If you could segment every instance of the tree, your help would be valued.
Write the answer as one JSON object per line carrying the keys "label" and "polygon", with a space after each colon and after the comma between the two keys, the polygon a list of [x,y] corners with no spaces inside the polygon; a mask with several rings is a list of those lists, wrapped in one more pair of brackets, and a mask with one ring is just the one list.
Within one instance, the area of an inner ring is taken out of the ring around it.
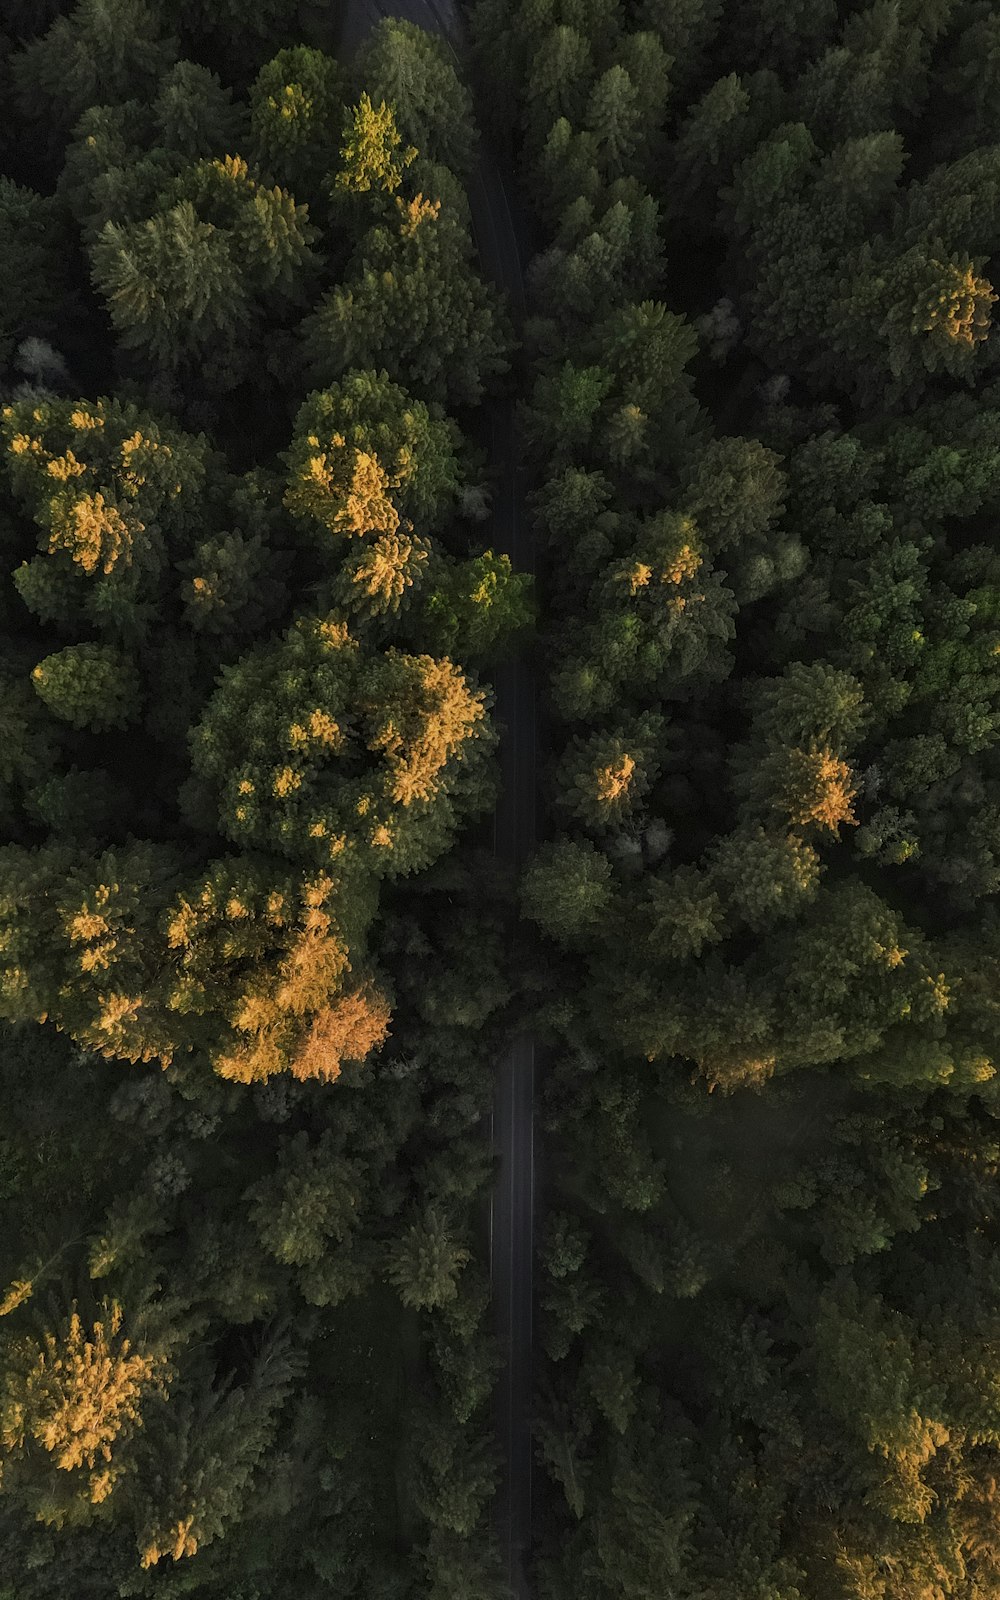
{"label": "tree", "polygon": [[744,825],[733,833],[717,839],[710,850],[711,873],[722,894],[727,913],[739,917],[754,929],[766,928],[782,918],[798,916],[803,904],[814,896],[820,879],[821,863],[817,850],[798,834]]}
{"label": "tree", "polygon": [[437,1209],[429,1208],[424,1215],[416,1220],[396,1239],[389,1243],[386,1255],[386,1277],[399,1293],[404,1305],[419,1308],[435,1308],[455,1299],[458,1294],[458,1280],[462,1269],[471,1259],[470,1252],[459,1242],[445,1217]]}
{"label": "tree", "polygon": [[225,671],[192,736],[193,769],[217,808],[220,828],[235,844],[275,850],[292,859],[328,865],[356,856],[366,872],[396,875],[427,865],[446,846],[461,806],[482,804],[482,761],[490,737],[485,718],[485,700],[449,661],[391,651],[375,657],[365,656],[343,622],[335,615],[300,619],[279,643],[259,646]]}
{"label": "tree", "polygon": [[149,1402],[165,1394],[173,1370],[164,1351],[128,1337],[121,1304],[102,1299],[96,1320],[84,1322],[74,1301],[56,1329],[7,1337],[3,1340],[0,1412],[0,1480],[6,1493],[16,1497],[37,1519],[57,1527],[84,1523],[108,1500],[125,1468],[127,1451]]}
{"label": "tree", "polygon": [[750,138],[752,93],[743,76],[733,72],[717,79],[683,115],[668,160],[672,179],[668,201],[672,217],[693,215],[704,230],[713,221],[719,188],[731,181],[734,164],[754,141]]}
{"label": "tree", "polygon": [[415,24],[397,17],[383,17],[369,33],[352,68],[357,82],[365,87],[372,100],[390,105],[401,136],[432,161],[439,162],[464,178],[469,176],[474,165],[477,142],[472,97],[454,69],[446,42]]}
{"label": "tree", "polygon": [[303,1133],[283,1141],[276,1170],[254,1187],[250,1214],[263,1248],[281,1263],[304,1267],[318,1261],[331,1246],[332,1239],[340,1243],[360,1226],[359,1204],[364,1196],[361,1181],[365,1168],[364,1163],[347,1157],[332,1134],[324,1133],[318,1142],[311,1145],[307,1134]]}
{"label": "tree", "polygon": [[317,259],[310,248],[318,235],[306,218],[306,211],[284,190],[258,182],[240,156],[195,163],[162,189],[154,214],[141,222],[106,223],[91,248],[94,282],[105,298],[124,347],[138,350],[168,373],[196,361],[207,365],[212,383],[226,390],[242,380],[247,369],[246,335],[267,309],[294,305]]}
{"label": "tree", "polygon": [[372,881],[350,867],[299,878],[269,859],[250,856],[214,861],[197,877],[182,884],[160,916],[161,937],[167,954],[159,977],[177,1038],[203,1048],[218,1075],[239,1082],[261,1081],[278,1072],[329,1083],[339,1075],[344,1060],[359,1060],[385,1040],[390,1012],[384,995],[363,974],[365,939],[375,908]]}
{"label": "tree", "polygon": [[464,227],[439,202],[419,195],[408,202],[395,195],[388,222],[372,227],[360,241],[345,281],[325,294],[300,328],[310,378],[322,386],[337,381],[346,368],[385,368],[391,377],[426,396],[428,401],[476,405],[490,380],[506,369],[506,329],[495,291],[485,285],[471,265],[472,244]]}
{"label": "tree", "polygon": [[324,181],[334,168],[333,151],[343,126],[344,81],[341,67],[334,57],[320,50],[300,45],[281,50],[260,69],[248,93],[250,116],[250,150],[259,168],[313,206],[322,195]]}
{"label": "tree", "polygon": [[97,105],[88,109],[79,120],[59,179],[58,190],[82,229],[86,243],[91,247],[106,223],[138,223],[151,216],[163,187],[193,163],[244,146],[245,112],[214,73],[192,61],[180,61],[160,79],[157,95],[148,103],[130,99],[119,105]]}
{"label": "tree", "polygon": [[632,159],[638,147],[642,130],[642,120],[638,93],[626,69],[617,63],[598,78],[592,89],[585,112],[585,124],[595,137],[595,148],[599,169],[608,181],[625,175],[632,167]]}
{"label": "tree", "polygon": [[523,91],[525,129],[531,146],[540,150],[551,137],[556,124],[565,124],[567,134],[580,127],[595,73],[591,48],[587,38],[570,25],[562,24],[553,27],[540,41],[527,62],[527,77]]}
{"label": "tree", "polygon": [[196,1555],[241,1519],[256,1473],[275,1437],[282,1412],[303,1369],[303,1352],[295,1348],[286,1328],[271,1327],[260,1342],[246,1384],[235,1386],[231,1372],[218,1383],[192,1388],[171,1407],[142,1449],[134,1488],[130,1486],[140,1565],[145,1570],[170,1557],[174,1562]]}
{"label": "tree", "polygon": [[51,711],[63,721],[100,732],[113,727],[123,727],[138,717],[141,700],[140,681],[133,661],[111,647],[93,644],[82,644],[68,647],[45,658],[32,671],[32,681],[36,691]]}
{"label": "tree", "polygon": [[803,71],[796,87],[796,110],[818,138],[831,143],[880,131],[899,119],[900,113],[915,113],[926,100],[931,49],[947,18],[939,6],[910,6],[873,6],[863,13],[846,17],[839,42],[818,55]]}
{"label": "tree", "polygon": [[731,663],[722,647],[733,637],[735,602],[721,575],[701,553],[699,535],[690,517],[666,511],[639,524],[629,553],[608,564],[591,590],[586,624],[568,634],[555,672],[553,694],[562,715],[568,720],[610,711],[624,685],[632,696],[654,688],[663,695],[692,680],[712,681],[726,677]]}
{"label": "tree", "polygon": [[396,534],[403,517],[411,517],[428,532],[440,524],[453,504],[461,481],[458,457],[460,436],[456,425],[436,408],[413,399],[383,371],[348,371],[341,382],[309,396],[298,411],[292,444],[283,456],[288,468],[288,485],[283,502],[296,518],[321,531],[321,548],[336,549],[336,535]]}
{"label": "tree", "polygon": [[216,534],[200,542],[186,561],[178,563],[178,572],[184,578],[181,588],[185,622],[194,631],[231,641],[256,635],[283,610],[288,595],[283,581],[278,574],[278,560],[262,534],[233,531]]}
{"label": "tree", "polygon": [[399,147],[403,144],[392,107],[381,101],[375,106],[367,93],[362,93],[357,105],[349,110],[344,123],[340,166],[334,176],[333,191],[357,196],[371,192],[393,195],[400,187],[405,169],[417,158],[418,150],[412,146]]}
{"label": "tree", "polygon": [[46,399],[42,401],[19,401],[4,409],[0,431],[5,476],[17,503],[36,525],[40,553],[18,567],[13,582],[24,603],[41,619],[75,631],[94,631],[119,643],[143,641],[151,627],[167,560],[167,542],[186,540],[206,479],[209,456],[207,440],[166,428],[131,404],[109,399],[90,403]]}
{"label": "tree", "polygon": [[611,863],[590,841],[565,838],[542,846],[530,864],[523,879],[521,893],[523,914],[540,925],[545,933],[559,944],[571,947],[586,945],[602,926],[613,897]]}
{"label": "tree", "polygon": [[454,563],[432,558],[419,614],[421,636],[436,650],[470,663],[485,662],[505,649],[532,624],[535,614],[532,575],[514,572],[508,555],[487,550],[478,556]]}
{"label": "tree", "polygon": [[161,14],[146,0],[78,0],[70,15],[58,17],[45,35],[28,43],[14,58],[12,68],[18,109],[27,122],[52,131],[48,137],[65,135],[83,111],[95,104],[124,101],[137,93],[152,94],[160,77],[177,57],[177,39],[163,34]]}
{"label": "tree", "polygon": [[124,852],[105,851],[95,858],[88,845],[51,844],[32,850],[7,845],[0,866],[0,939],[6,961],[0,991],[0,1004],[7,1019],[41,1021],[50,1016],[82,1045],[104,1055],[129,1060],[170,1059],[177,1031],[167,1016],[155,975],[162,951],[156,924],[180,876],[177,857],[169,847],[135,843]]}
{"label": "tree", "polygon": [[663,732],[663,719],[648,713],[631,727],[620,725],[582,737],[576,735],[562,757],[557,770],[557,806],[581,822],[586,829],[599,833],[623,824],[642,812],[644,800],[656,778],[658,748]]}

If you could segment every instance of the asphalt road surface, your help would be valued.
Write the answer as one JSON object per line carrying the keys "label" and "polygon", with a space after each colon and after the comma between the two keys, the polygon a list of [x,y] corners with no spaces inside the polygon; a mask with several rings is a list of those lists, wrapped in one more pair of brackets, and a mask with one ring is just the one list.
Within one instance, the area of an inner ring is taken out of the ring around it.
{"label": "asphalt road surface", "polygon": [[[490,1262],[494,1323],[505,1359],[496,1398],[496,1426],[504,1467],[496,1511],[496,1527],[510,1591],[515,1600],[528,1600],[527,1561],[530,1543],[533,1452],[531,1426],[533,1258],[535,1042],[528,1033],[514,1039],[498,1069],[490,1131],[499,1164],[490,1206]],[[527,660],[517,659],[500,667],[496,679],[496,718],[500,728],[501,791],[494,819],[494,851],[512,874],[519,873],[536,838],[536,700],[533,668]],[[500,172],[485,153],[468,188],[474,234],[483,270],[505,292],[516,321],[524,307],[519,244]],[[492,466],[497,474],[492,517],[492,546],[509,555],[516,570],[534,572],[534,550],[525,515],[511,400],[493,408]],[[462,48],[463,26],[452,0],[348,0],[341,37],[341,51],[350,55],[381,15],[399,16],[446,37],[453,50]]]}

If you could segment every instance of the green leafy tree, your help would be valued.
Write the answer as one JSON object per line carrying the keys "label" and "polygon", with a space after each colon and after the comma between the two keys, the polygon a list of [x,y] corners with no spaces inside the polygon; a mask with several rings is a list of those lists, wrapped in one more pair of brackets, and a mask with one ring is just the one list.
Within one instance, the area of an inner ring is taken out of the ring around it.
{"label": "green leafy tree", "polygon": [[261,1341],[246,1383],[235,1386],[232,1373],[215,1385],[194,1386],[156,1419],[158,1424],[143,1441],[134,1488],[130,1486],[140,1567],[147,1570],[169,1557],[175,1562],[193,1556],[237,1525],[250,1497],[254,1480],[277,1433],[282,1411],[303,1371],[302,1351],[295,1349],[285,1329],[272,1327]]}
{"label": "green leafy tree", "polygon": [[131,99],[120,104],[91,106],[78,121],[57,188],[82,228],[87,245],[92,245],[106,223],[139,222],[149,217],[164,186],[194,162],[244,147],[245,111],[215,74],[193,61],[180,61],[161,77],[156,95],[149,103]]}

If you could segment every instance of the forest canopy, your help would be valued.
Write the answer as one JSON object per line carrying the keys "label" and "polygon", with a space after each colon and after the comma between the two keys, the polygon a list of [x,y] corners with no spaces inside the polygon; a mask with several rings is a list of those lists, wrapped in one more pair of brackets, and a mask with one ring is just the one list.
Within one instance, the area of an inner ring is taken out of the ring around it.
{"label": "forest canopy", "polygon": [[[0,866],[0,1600],[299,1600],[521,1600],[987,1600],[998,1592],[1000,977],[1000,21],[981,0],[469,0],[390,16],[315,0],[6,0],[0,27]],[[536,1063],[534,1245],[533,1347],[512,1348],[493,1277],[498,1090],[518,1037]],[[531,1525],[515,1532],[496,1381],[530,1369]]]}

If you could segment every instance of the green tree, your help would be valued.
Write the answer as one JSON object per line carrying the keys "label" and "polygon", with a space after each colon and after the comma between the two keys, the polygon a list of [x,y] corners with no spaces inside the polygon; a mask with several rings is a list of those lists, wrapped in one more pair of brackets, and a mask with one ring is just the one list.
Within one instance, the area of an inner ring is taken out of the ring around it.
{"label": "green tree", "polygon": [[471,663],[480,663],[494,657],[528,628],[534,619],[533,578],[529,574],[513,572],[509,556],[488,551],[460,562],[431,561],[420,610],[420,633],[432,648]]}
{"label": "green tree", "polygon": [[207,440],[162,425],[130,403],[107,399],[91,403],[47,399],[20,401],[4,409],[0,429],[5,477],[18,506],[36,526],[39,554],[22,563],[14,575],[14,585],[27,607],[42,621],[73,631],[94,631],[123,645],[144,641],[152,627],[167,565],[168,544],[185,544],[196,522],[210,459]]}
{"label": "green tree", "polygon": [[429,1209],[388,1245],[386,1255],[386,1277],[399,1293],[404,1305],[419,1308],[432,1308],[441,1306],[457,1297],[460,1272],[471,1258],[470,1252],[461,1243],[446,1218],[437,1209]]}
{"label": "green tree", "polygon": [[586,944],[602,927],[613,897],[611,862],[590,841],[565,838],[542,846],[532,861],[523,879],[521,894],[524,915],[540,925],[545,933],[559,944],[573,947]]}
{"label": "green tree", "polygon": [[658,748],[664,727],[662,718],[648,714],[631,726],[618,725],[583,737],[575,736],[560,760],[556,777],[558,808],[576,819],[588,830],[600,833],[622,825],[642,812],[645,799],[656,777]]}
{"label": "green tree", "polygon": [[220,683],[192,735],[193,770],[212,796],[222,833],[243,847],[270,848],[293,859],[328,864],[357,853],[366,871],[395,875],[427,865],[447,844],[461,807],[482,805],[482,760],[490,740],[483,697],[449,661],[389,651],[374,658],[364,656],[342,621],[335,616],[300,619],[279,643],[260,646],[223,671]]}
{"label": "green tree", "polygon": [[402,517],[412,517],[422,529],[432,530],[440,524],[454,503],[460,481],[458,453],[460,438],[456,425],[439,410],[412,398],[383,371],[348,371],[342,381],[309,396],[297,414],[292,444],[284,456],[289,476],[284,501],[291,514],[319,532],[321,547],[336,548],[338,534],[347,536],[398,532]]}
{"label": "green tree", "polygon": [[164,34],[161,12],[145,0],[78,0],[69,16],[59,16],[45,35],[30,42],[14,57],[12,68],[17,106],[27,122],[48,131],[48,138],[64,136],[88,106],[126,100],[140,90],[151,94],[161,75],[173,64],[177,54],[177,40]]}
{"label": "green tree", "polygon": [[437,201],[419,197],[407,202],[397,196],[391,221],[370,229],[358,247],[345,281],[325,294],[301,328],[310,379],[323,386],[338,381],[345,368],[385,368],[391,377],[426,396],[429,402],[477,404],[491,380],[506,369],[506,331],[496,292],[485,285],[471,266],[472,246],[466,229]]}
{"label": "green tree", "polygon": [[345,89],[341,67],[334,57],[320,50],[300,45],[281,50],[260,69],[248,93],[250,116],[250,151],[260,169],[312,205],[322,194],[323,183],[335,166],[334,149],[342,132]]}
{"label": "green tree", "polygon": [[106,223],[91,248],[93,274],[124,347],[139,351],[168,372],[196,361],[215,386],[232,389],[248,371],[247,336],[266,312],[296,304],[317,260],[310,248],[317,236],[302,207],[284,190],[259,182],[241,157],[196,162],[162,190],[155,214],[140,222]]}
{"label": "green tree", "polygon": [[539,151],[551,137],[555,124],[565,123],[567,133],[580,127],[594,77],[592,51],[587,39],[573,27],[563,24],[553,27],[540,41],[527,62],[527,76],[523,89],[525,129],[531,144]]}
{"label": "green tree", "polygon": [[188,1392],[159,1417],[140,1453],[136,1487],[130,1488],[140,1565],[145,1570],[170,1557],[174,1562],[196,1554],[238,1524],[257,1474],[278,1430],[281,1413],[303,1371],[303,1356],[281,1327],[272,1327],[260,1342],[247,1382],[236,1386],[230,1373],[221,1382]]}
{"label": "green tree", "polygon": [[54,715],[74,726],[100,732],[110,728],[123,727],[137,719],[141,706],[141,684],[134,662],[119,651],[104,645],[84,643],[67,647],[44,658],[33,670],[31,677],[36,692]]}
{"label": "green tree", "polygon": [[466,178],[474,165],[477,141],[472,96],[456,72],[447,43],[414,23],[395,17],[383,17],[370,32],[352,68],[357,82],[364,86],[373,101],[391,105],[399,133],[431,161],[439,162]]}

